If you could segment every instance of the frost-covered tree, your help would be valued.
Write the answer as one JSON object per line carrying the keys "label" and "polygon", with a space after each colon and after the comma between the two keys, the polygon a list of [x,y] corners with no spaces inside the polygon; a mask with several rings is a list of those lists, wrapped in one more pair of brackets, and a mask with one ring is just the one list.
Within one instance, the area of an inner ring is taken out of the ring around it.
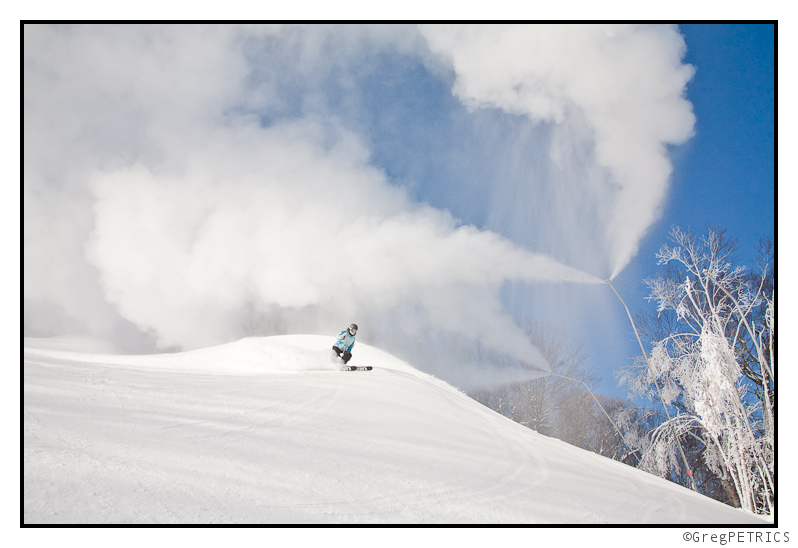
{"label": "frost-covered tree", "polygon": [[638,465],[640,452],[627,440],[631,437],[639,437],[641,429],[645,424],[646,410],[637,407],[629,401],[614,397],[608,397],[599,395],[598,398],[601,408],[592,400],[585,414],[589,419],[591,426],[588,430],[588,440],[590,444],[587,448],[596,453],[633,466]]}
{"label": "frost-covered tree", "polygon": [[774,470],[775,326],[772,245],[764,245],[761,266],[755,274],[731,263],[735,242],[726,238],[724,230],[712,229],[701,239],[675,227],[669,235],[676,246],[664,245],[656,256],[665,273],[644,281],[651,291],[649,299],[657,303],[657,315],[653,318],[638,318],[642,331],[654,342],[648,360],[638,360],[622,377],[635,394],[662,401],[671,410],[670,419],[661,421],[648,436],[638,440],[641,451],[640,467],[665,477],[680,471],[682,466],[677,450],[677,437],[685,445],[700,446],[691,456],[701,455],[702,463],[728,487],[732,500],[745,510],[758,513],[772,513],[775,493]]}
{"label": "frost-covered tree", "polygon": [[[493,410],[540,433],[559,439],[573,445],[634,466],[639,461],[639,451],[631,448],[625,440],[627,430],[640,437],[639,431],[647,424],[641,420],[646,410],[636,408],[628,401],[596,395],[593,391],[599,380],[585,364],[586,356],[581,342],[571,339],[566,329],[527,317],[518,323],[534,345],[541,351],[551,365],[553,374],[547,376],[501,386],[470,391],[469,395]],[[522,367],[534,369],[526,364],[510,363],[505,358],[478,346],[462,347],[460,359],[488,363],[494,366]]]}

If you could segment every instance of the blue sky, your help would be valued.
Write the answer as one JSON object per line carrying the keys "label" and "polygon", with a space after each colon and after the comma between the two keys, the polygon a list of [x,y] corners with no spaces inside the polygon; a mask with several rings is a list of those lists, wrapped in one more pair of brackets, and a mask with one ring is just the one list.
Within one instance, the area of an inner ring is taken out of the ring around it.
{"label": "blue sky", "polygon": [[[775,91],[774,26],[767,24],[679,25],[688,49],[684,61],[697,69],[687,88],[687,97],[692,104],[696,118],[695,135],[684,144],[671,149],[674,170],[661,220],[652,225],[642,242],[638,255],[613,283],[633,311],[649,310],[654,306],[643,299],[648,295],[642,279],[656,275],[659,270],[654,255],[661,245],[669,243],[668,232],[672,226],[691,227],[700,234],[708,224],[727,228],[729,236],[740,240],[737,255],[744,264],[756,260],[756,245],[761,237],[775,236],[775,162],[774,151]],[[630,356],[639,354],[639,348],[630,328],[626,347],[602,343],[603,336],[591,337],[589,327],[576,334],[588,342],[589,359],[603,379],[599,390],[624,396],[624,390],[615,385],[613,366],[625,358],[617,352],[626,350]],[[469,219],[467,204],[458,208]],[[478,213],[471,217],[476,224],[483,220]],[[601,322],[601,318],[593,318],[596,324]]]}
{"label": "blue sky", "polygon": [[[722,25],[700,24],[679,26],[688,48],[683,61],[697,69],[686,89],[696,117],[694,136],[684,144],[669,148],[674,170],[660,220],[652,225],[641,242],[640,251],[614,283],[633,312],[650,308],[642,279],[657,275],[655,252],[667,241],[671,226],[691,227],[700,234],[708,224],[727,228],[729,236],[739,239],[738,257],[744,262],[756,260],[755,247],[760,237],[774,235],[775,188],[774,179],[774,25]],[[491,221],[486,202],[497,199],[492,188],[478,181],[513,178],[517,172],[534,171],[542,153],[535,150],[535,135],[524,118],[492,112],[466,113],[455,97],[447,93],[451,83],[425,71],[420,65],[404,64],[387,56],[381,66],[403,84],[394,88],[366,87],[365,103],[374,102],[370,118],[361,121],[373,137],[373,160],[397,181],[409,181],[417,198],[448,210],[464,222],[497,230],[512,238],[552,253],[557,251],[538,240],[525,238],[523,229]],[[589,361],[603,379],[601,391],[623,395],[625,391],[615,386],[614,372],[618,364],[640,352],[618,302],[612,329],[626,329],[627,344],[605,332],[600,325],[606,308],[592,317],[563,319],[572,323],[575,336],[587,341]],[[534,303],[516,303],[517,291],[505,296],[505,305],[517,315],[535,314]],[[468,137],[494,131],[491,141],[498,148],[512,148],[510,153],[495,154],[482,140]]]}
{"label": "blue sky", "polygon": [[477,341],[531,363],[540,358],[511,321],[526,316],[566,327],[585,347],[605,393],[619,394],[613,374],[638,354],[626,315],[607,285],[594,283],[621,269],[614,283],[634,312],[646,306],[642,280],[657,273],[655,254],[672,226],[722,225],[740,240],[740,258],[751,261],[756,240],[774,232],[774,79],[773,27],[752,25],[690,25],[682,27],[423,28],[399,27],[25,26],[25,99],[25,335],[87,334],[116,342],[127,352],[201,347],[237,339],[258,326],[289,332],[334,332],[356,320],[363,338],[412,355],[455,384],[466,382],[455,359],[436,355],[435,332]]}
{"label": "blue sky", "polygon": [[699,229],[708,223],[728,228],[730,235],[739,239],[741,258],[753,258],[755,245],[760,237],[774,235],[775,190],[774,175],[775,164],[774,149],[775,94],[774,25],[681,25],[688,49],[685,61],[698,68],[688,87],[688,97],[693,105],[697,120],[694,138],[672,153],[675,169],[663,220],[653,227],[648,241],[660,240],[671,224]]}
{"label": "blue sky", "polygon": [[653,225],[643,241],[639,255],[615,284],[633,310],[650,310],[652,305],[643,300],[648,293],[639,279],[656,275],[658,271],[654,254],[667,239],[670,226],[691,227],[700,234],[708,224],[727,228],[729,236],[739,240],[737,255],[742,263],[749,265],[757,259],[756,246],[760,238],[775,235],[775,158],[774,153],[775,91],[774,26],[767,24],[748,24],[714,25],[680,25],[688,48],[685,61],[698,69],[688,86],[688,96],[696,115],[695,137],[670,153],[674,163],[674,171],[662,219]]}
{"label": "blue sky", "polygon": [[[688,52],[687,61],[704,69],[698,71],[690,88],[690,97],[695,106],[698,119],[697,133],[693,143],[687,147],[684,160],[680,160],[674,182],[673,203],[690,202],[711,204],[713,195],[720,189],[727,196],[719,207],[711,207],[708,216],[712,222],[729,227],[740,238],[743,249],[752,247],[759,235],[773,234],[775,205],[774,162],[775,85],[774,29],[772,25],[741,25],[737,26],[687,26],[683,28],[689,45],[695,43]],[[694,200],[683,199],[680,193],[684,187],[694,187]],[[698,220],[703,208],[697,208],[692,215]],[[713,181],[704,187],[700,181]]]}

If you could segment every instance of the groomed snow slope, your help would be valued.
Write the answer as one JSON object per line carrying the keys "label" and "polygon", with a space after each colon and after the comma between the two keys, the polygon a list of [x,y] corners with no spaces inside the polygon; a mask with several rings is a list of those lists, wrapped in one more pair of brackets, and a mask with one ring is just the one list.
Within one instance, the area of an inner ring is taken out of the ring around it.
{"label": "groomed snow slope", "polygon": [[[375,348],[357,342],[353,364],[374,366],[371,372],[340,372],[331,358],[331,337],[305,335],[247,339],[217,347],[179,354],[135,356],[81,353],[77,344],[62,340],[24,339],[24,523],[40,523],[439,523],[592,524],[691,523],[766,524],[763,520],[624,465],[540,435],[493,412],[452,387]],[[71,351],[56,349],[68,343]]]}

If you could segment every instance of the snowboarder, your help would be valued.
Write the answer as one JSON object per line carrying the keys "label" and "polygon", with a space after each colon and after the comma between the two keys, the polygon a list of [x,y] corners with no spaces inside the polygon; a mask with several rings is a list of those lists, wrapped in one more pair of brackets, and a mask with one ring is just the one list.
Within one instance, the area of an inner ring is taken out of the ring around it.
{"label": "snowboarder", "polygon": [[359,327],[353,323],[349,327],[338,334],[337,339],[332,348],[343,361],[345,365],[352,357],[351,351],[355,342],[355,336]]}

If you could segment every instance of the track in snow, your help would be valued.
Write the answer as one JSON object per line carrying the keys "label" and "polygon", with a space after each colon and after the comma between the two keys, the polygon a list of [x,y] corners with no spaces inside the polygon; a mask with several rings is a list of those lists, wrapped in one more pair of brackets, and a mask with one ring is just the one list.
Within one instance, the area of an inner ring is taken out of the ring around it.
{"label": "track in snow", "polygon": [[355,358],[376,366],[368,375],[341,373],[329,358],[327,337],[291,336],[246,340],[196,352],[155,356],[118,356],[26,348],[24,378],[24,523],[713,523],[764,524],[762,520],[639,471],[538,434],[496,414],[444,383],[377,349],[359,344]]}

